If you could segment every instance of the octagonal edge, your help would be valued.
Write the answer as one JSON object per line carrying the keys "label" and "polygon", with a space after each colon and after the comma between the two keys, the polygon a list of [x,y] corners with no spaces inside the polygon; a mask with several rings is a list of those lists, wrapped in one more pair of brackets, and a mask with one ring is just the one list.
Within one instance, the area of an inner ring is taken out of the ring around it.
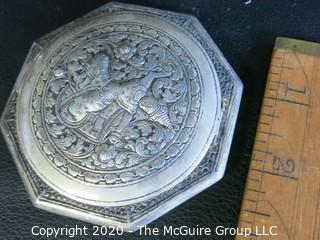
{"label": "octagonal edge", "polygon": [[[226,166],[240,103],[243,85],[214,42],[198,20],[194,16],[132,5],[112,2],[105,5],[79,19],[72,22],[46,35],[33,44],[31,48],[1,117],[1,130],[16,164],[33,204],[37,207],[59,214],[102,225],[110,225],[123,227],[127,231],[136,231],[138,226],[145,225],[154,220],[218,181],[223,176]],[[57,36],[76,24],[80,24],[96,16],[122,10],[127,11],[142,11],[148,14],[155,14],[182,27],[201,44],[206,51],[217,72],[223,95],[222,109],[223,115],[218,135],[211,145],[209,152],[196,169],[183,181],[168,191],[147,201],[127,206],[102,208],[77,202],[59,194],[44,183],[34,172],[24,157],[19,146],[19,142],[15,135],[16,123],[14,113],[16,97],[20,90],[21,81],[31,74],[29,70],[34,59],[40,55],[42,50],[51,44]]]}

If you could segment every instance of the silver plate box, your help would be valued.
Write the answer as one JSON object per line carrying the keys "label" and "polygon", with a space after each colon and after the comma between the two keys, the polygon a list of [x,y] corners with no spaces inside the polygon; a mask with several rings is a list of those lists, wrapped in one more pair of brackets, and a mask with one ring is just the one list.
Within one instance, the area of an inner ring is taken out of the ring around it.
{"label": "silver plate box", "polygon": [[134,231],[138,227],[149,223],[218,181],[224,174],[242,92],[242,84],[199,21],[193,16],[132,5],[116,3],[110,3],[44,36],[33,44],[2,115],[1,128],[23,181],[34,205],[45,210],[97,224],[123,227],[127,231]]}

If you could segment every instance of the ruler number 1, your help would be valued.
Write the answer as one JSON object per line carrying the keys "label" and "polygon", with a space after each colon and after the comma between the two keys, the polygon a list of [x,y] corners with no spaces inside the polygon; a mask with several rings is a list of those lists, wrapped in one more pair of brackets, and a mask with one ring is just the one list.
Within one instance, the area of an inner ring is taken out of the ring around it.
{"label": "ruler number 1", "polygon": [[273,170],[277,171],[281,171],[289,174],[294,172],[295,168],[295,161],[293,159],[289,158],[286,160],[282,159],[278,156],[274,155],[272,162],[272,166]]}

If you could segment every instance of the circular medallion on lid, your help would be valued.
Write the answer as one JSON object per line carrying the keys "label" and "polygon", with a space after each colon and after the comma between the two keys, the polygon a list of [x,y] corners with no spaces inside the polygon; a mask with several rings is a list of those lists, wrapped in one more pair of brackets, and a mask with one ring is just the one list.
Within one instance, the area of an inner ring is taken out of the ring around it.
{"label": "circular medallion on lid", "polygon": [[29,131],[21,138],[24,143],[32,143],[26,149],[33,167],[49,184],[71,197],[89,202],[111,205],[148,198],[179,182],[192,171],[208,148],[216,132],[219,121],[219,108],[221,104],[218,79],[203,50],[183,31],[176,26],[155,17],[127,14],[117,14],[107,16],[72,32],[72,35],[63,36],[50,46],[47,54],[43,56],[34,81],[26,83],[28,91],[24,91],[20,100],[21,121],[18,127]]}
{"label": "circular medallion on lid", "polygon": [[120,3],[109,3],[94,11],[46,35],[33,44],[2,116],[1,128],[23,180],[33,202],[37,207],[97,224],[118,226],[130,231],[150,222],[219,180],[224,173],[241,96],[242,84],[199,22],[192,16]]}

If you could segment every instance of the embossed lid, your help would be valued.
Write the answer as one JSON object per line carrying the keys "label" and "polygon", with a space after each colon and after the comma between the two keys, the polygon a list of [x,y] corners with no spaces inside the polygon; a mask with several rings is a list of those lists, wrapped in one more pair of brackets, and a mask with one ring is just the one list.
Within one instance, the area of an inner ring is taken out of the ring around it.
{"label": "embossed lid", "polygon": [[139,226],[150,222],[220,179],[224,172],[243,86],[196,18],[187,15],[118,3],[109,3],[81,18],[66,25],[36,41],[31,49],[2,117],[2,129],[28,191],[35,205],[44,209],[95,223],[121,226],[128,230],[134,230]]}

